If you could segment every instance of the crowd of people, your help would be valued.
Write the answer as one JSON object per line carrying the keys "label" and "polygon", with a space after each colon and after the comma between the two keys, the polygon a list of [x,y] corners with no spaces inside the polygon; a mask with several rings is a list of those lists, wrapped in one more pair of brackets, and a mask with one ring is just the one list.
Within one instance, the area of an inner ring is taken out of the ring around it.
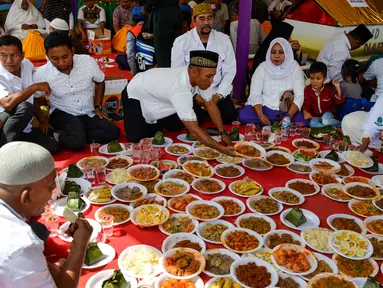
{"label": "crowd of people", "polygon": [[[249,96],[244,106],[236,109],[231,96],[236,70],[235,52],[239,10],[239,0],[227,5],[221,1],[154,0],[138,1],[121,0],[113,15],[113,27],[116,34],[126,25],[132,26],[126,36],[126,52],[120,55],[120,66],[135,75],[122,92],[125,131],[127,142],[137,142],[162,130],[177,131],[185,128],[199,141],[228,155],[235,155],[233,146],[224,125],[238,119],[242,124],[253,123],[267,126],[277,122],[302,122],[313,129],[328,126],[339,128],[365,151],[369,146],[380,147],[383,127],[383,58],[373,58],[364,74],[358,61],[351,59],[350,51],[357,49],[369,41],[373,35],[363,23],[350,32],[334,35],[322,48],[317,59],[310,67],[308,85],[301,67],[302,49],[298,41],[291,38],[294,27],[278,20],[293,2],[277,0],[253,0],[254,12],[250,27],[250,53],[254,54]],[[105,77],[94,58],[81,53],[87,40],[86,29],[104,29],[106,24],[105,11],[92,0],[84,0],[85,5],[79,9],[76,28],[69,0],[46,0],[42,15],[28,0],[14,0],[4,27],[6,35],[0,37],[0,171],[0,224],[7,232],[0,235],[0,287],[76,287],[81,271],[85,251],[92,229],[87,222],[79,218],[69,231],[73,237],[70,254],[64,264],[58,267],[47,262],[43,255],[44,236],[26,220],[41,213],[55,186],[54,154],[62,148],[76,151],[93,142],[104,144],[120,138],[120,130],[103,111],[102,102],[105,91]],[[22,39],[30,29],[48,33],[44,41],[47,63],[36,69],[31,61],[24,58]],[[339,118],[339,110],[346,109],[348,101],[360,101],[367,98],[377,101],[370,111],[357,111]],[[220,134],[223,144],[217,143],[200,125],[210,118]],[[273,28],[268,32],[263,24],[270,19]],[[34,117],[38,120],[38,126],[31,124]]]}

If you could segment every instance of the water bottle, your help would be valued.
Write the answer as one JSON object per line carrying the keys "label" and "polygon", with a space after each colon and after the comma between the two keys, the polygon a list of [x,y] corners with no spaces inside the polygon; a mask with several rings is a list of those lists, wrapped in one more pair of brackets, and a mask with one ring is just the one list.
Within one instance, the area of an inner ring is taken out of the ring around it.
{"label": "water bottle", "polygon": [[282,120],[281,126],[282,130],[283,128],[287,128],[290,127],[291,123],[291,120],[289,116],[285,116]]}

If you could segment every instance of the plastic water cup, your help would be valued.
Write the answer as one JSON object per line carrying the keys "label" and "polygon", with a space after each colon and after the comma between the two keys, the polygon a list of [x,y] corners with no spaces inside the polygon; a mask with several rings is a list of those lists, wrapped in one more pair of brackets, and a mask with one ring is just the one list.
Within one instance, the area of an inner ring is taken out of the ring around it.
{"label": "plastic water cup", "polygon": [[98,151],[101,146],[99,143],[91,143],[90,146],[90,151],[91,155],[96,156],[98,155]]}
{"label": "plastic water cup", "polygon": [[271,136],[271,131],[267,130],[263,130],[262,133],[262,141],[263,143],[267,143],[269,142],[270,134]]}
{"label": "plastic water cup", "polygon": [[51,232],[50,237],[56,237],[59,225],[59,216],[55,215],[49,215],[45,220],[48,230]]}
{"label": "plastic water cup", "polygon": [[331,139],[330,146],[332,149],[337,150],[338,150],[339,144],[338,140],[334,139]]}
{"label": "plastic water cup", "polygon": [[288,128],[283,128],[282,131],[282,141],[287,141],[288,139],[289,132],[290,128],[286,127]]}
{"label": "plastic water cup", "polygon": [[113,228],[114,216],[110,215],[103,215],[100,220],[102,228],[103,234],[108,237],[111,237],[113,234]]}
{"label": "plastic water cup", "polygon": [[84,170],[86,178],[92,185],[95,184],[96,180],[95,169],[91,168],[87,168]]}
{"label": "plastic water cup", "polygon": [[331,147],[331,144],[332,136],[326,134],[326,135],[323,136],[323,140],[325,148],[326,147]]}
{"label": "plastic water cup", "polygon": [[104,185],[106,181],[106,171],[105,167],[99,167],[101,168],[97,168],[96,173],[96,178],[99,185]]}
{"label": "plastic water cup", "polygon": [[133,152],[133,161],[137,163],[140,163],[141,159],[141,152],[142,148],[140,144],[133,144],[133,148],[132,146]]}
{"label": "plastic water cup", "polygon": [[348,147],[348,143],[343,141],[341,141],[340,143],[339,141],[338,148],[340,152],[342,152],[347,151]]}
{"label": "plastic water cup", "polygon": [[246,124],[245,130],[245,134],[246,136],[249,135],[254,135],[255,133],[255,125],[253,123],[250,123]]}
{"label": "plastic water cup", "polygon": [[282,143],[282,139],[283,133],[281,130],[279,130],[275,132],[275,139],[274,141],[276,145],[277,143],[277,145]]}
{"label": "plastic water cup", "polygon": [[311,129],[306,127],[301,129],[302,133],[302,137],[305,138],[309,138],[311,130]]}

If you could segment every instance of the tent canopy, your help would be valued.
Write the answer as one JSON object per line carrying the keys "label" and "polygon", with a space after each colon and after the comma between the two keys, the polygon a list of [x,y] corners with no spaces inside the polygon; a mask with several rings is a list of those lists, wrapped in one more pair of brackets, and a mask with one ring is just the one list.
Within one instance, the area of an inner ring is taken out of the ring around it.
{"label": "tent canopy", "polygon": [[313,23],[325,25],[346,27],[344,26],[355,26],[360,24],[371,25],[383,25],[383,0],[365,0],[369,7],[352,7],[347,0],[296,0],[295,2],[286,13],[286,18],[289,19]]}

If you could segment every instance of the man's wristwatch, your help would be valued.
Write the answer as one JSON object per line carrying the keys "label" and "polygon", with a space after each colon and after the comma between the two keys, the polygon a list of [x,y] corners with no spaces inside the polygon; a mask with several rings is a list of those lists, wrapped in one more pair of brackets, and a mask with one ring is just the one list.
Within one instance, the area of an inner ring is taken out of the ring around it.
{"label": "man's wristwatch", "polygon": [[214,94],[218,96],[220,100],[224,98],[224,95],[219,93]]}
{"label": "man's wristwatch", "polygon": [[101,110],[102,108],[102,106],[100,105],[96,105],[94,106],[95,110]]}
{"label": "man's wristwatch", "polygon": [[225,129],[224,129],[218,133],[220,134],[218,135],[222,136],[223,135],[228,136],[229,134],[227,130]]}

